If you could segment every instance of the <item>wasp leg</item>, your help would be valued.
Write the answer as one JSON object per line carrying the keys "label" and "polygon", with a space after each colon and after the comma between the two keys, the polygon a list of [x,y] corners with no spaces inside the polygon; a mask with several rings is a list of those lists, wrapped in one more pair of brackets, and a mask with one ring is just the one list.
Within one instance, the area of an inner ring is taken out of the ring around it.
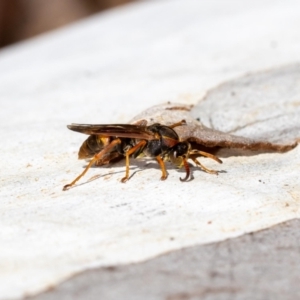
{"label": "wasp leg", "polygon": [[[189,153],[189,155],[196,155],[200,156],[201,155],[212,159],[220,163],[222,163],[222,161],[217,157],[209,153],[201,151],[195,150],[191,150]],[[196,158],[197,157],[190,157],[196,164],[197,165],[203,170],[208,173],[213,174],[218,174],[218,171],[212,170],[209,169],[202,165]]]}
{"label": "wasp leg", "polygon": [[185,120],[180,120],[182,121],[173,124],[167,127],[173,128],[172,129],[179,126],[186,125],[187,124]]}
{"label": "wasp leg", "polygon": [[67,190],[75,184],[80,178],[84,176],[91,166],[98,161],[102,159],[100,158],[106,155],[104,154],[106,154],[113,149],[116,145],[121,143],[121,140],[119,139],[115,139],[108,145],[97,154],[93,157],[87,166],[81,174],[77,177],[69,184],[68,184],[63,187],[63,191],[65,191]]}
{"label": "wasp leg", "polygon": [[185,168],[186,172],[186,174],[185,178],[179,178],[181,182],[183,182],[187,181],[187,180],[190,176],[190,168],[186,159],[184,157],[183,160],[183,164]]}
{"label": "wasp leg", "polygon": [[109,153],[103,157],[99,160],[94,163],[96,167],[97,166],[101,166],[106,165],[112,162],[112,161],[116,161],[118,159],[124,158],[122,157],[124,156],[117,151],[112,151],[114,152]]}
{"label": "wasp leg", "polygon": [[167,173],[165,167],[165,165],[161,157],[159,156],[160,155],[156,156],[156,158],[161,168],[162,172],[161,180],[163,180],[167,179]]}
{"label": "wasp leg", "polygon": [[147,141],[145,140],[140,141],[140,142],[130,149],[125,153],[126,161],[126,170],[125,177],[122,178],[121,182],[124,183],[129,179],[129,156],[135,152],[140,148],[143,148],[147,143]]}
{"label": "wasp leg", "polygon": [[214,155],[203,151],[195,150],[191,150],[190,152],[189,150],[189,155],[196,155],[200,156],[201,155],[212,159],[218,162],[218,163],[222,163],[222,160],[218,158],[218,157]]}

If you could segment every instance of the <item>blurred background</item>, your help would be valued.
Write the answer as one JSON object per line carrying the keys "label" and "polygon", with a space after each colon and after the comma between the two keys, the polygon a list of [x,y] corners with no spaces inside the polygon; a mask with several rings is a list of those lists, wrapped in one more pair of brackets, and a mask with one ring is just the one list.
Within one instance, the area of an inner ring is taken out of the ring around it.
{"label": "blurred background", "polygon": [[50,30],[55,29],[98,12],[107,9],[130,2],[135,1],[136,0],[49,0],[0,0],[0,48],[37,35]]}

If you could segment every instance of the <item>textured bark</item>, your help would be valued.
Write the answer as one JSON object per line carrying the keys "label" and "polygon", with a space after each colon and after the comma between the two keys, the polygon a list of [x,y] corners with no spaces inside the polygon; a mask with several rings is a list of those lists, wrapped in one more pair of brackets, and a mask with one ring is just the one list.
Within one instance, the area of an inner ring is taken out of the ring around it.
{"label": "textured bark", "polygon": [[293,220],[263,231],[248,234],[241,237],[207,245],[196,246],[169,253],[143,263],[122,266],[102,268],[81,273],[51,290],[30,299],[30,300],[75,299],[98,299],[115,300],[119,299],[170,300],[215,299],[213,300],[246,299],[258,300],[267,299],[299,299],[300,295],[298,284],[300,277],[300,234],[299,230],[300,220]]}

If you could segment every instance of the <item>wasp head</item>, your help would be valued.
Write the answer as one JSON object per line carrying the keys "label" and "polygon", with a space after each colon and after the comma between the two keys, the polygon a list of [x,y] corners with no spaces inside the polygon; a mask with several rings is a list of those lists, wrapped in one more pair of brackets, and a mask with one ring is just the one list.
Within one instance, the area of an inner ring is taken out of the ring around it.
{"label": "wasp head", "polygon": [[186,142],[180,142],[178,143],[170,149],[169,156],[169,160],[174,164],[180,168],[181,167],[184,165],[184,160],[188,159],[190,148],[191,148],[190,143]]}
{"label": "wasp head", "polygon": [[168,154],[168,159],[179,168],[184,167],[186,171],[186,175],[185,178],[180,178],[181,181],[186,181],[189,179],[190,175],[190,168],[188,163],[188,159],[190,159],[205,172],[213,174],[218,174],[218,171],[216,171],[208,169],[201,164],[197,159],[197,157],[202,156],[210,158],[220,163],[222,163],[222,161],[217,157],[209,153],[197,150],[192,148],[190,143],[186,141],[182,142],[180,142],[171,148]]}

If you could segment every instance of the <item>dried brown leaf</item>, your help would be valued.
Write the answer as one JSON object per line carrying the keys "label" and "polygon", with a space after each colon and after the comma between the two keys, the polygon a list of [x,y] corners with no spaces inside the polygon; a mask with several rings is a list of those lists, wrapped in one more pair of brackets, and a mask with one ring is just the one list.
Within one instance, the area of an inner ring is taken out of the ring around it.
{"label": "dried brown leaf", "polygon": [[237,136],[207,127],[195,119],[191,114],[192,106],[175,103],[168,103],[165,104],[154,106],[144,111],[132,119],[130,123],[134,123],[143,119],[147,120],[149,124],[158,123],[169,125],[184,119],[187,123],[187,125],[175,128],[181,139],[182,140],[187,140],[209,148],[213,147],[230,148],[235,148],[254,151],[280,151],[280,152],[289,150],[296,146],[296,143],[282,144],[248,138],[240,136]]}

